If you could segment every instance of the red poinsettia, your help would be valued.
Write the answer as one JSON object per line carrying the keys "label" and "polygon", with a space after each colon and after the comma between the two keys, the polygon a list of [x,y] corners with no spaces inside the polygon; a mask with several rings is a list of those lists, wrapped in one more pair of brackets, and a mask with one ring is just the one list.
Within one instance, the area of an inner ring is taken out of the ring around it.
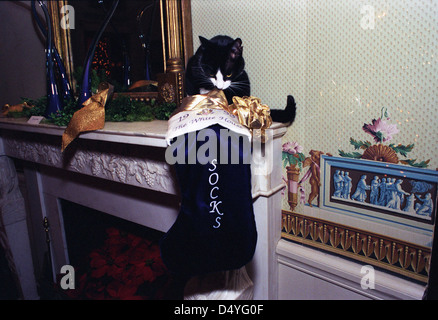
{"label": "red poinsettia", "polygon": [[123,255],[118,255],[102,249],[94,251],[89,255],[91,259],[90,264],[92,269],[91,276],[95,278],[100,278],[106,275],[117,278],[127,265],[127,257]]}
{"label": "red poinsettia", "polygon": [[113,281],[106,287],[106,290],[108,294],[111,299],[128,300],[141,300],[144,298],[143,297],[139,295],[135,295],[138,289],[138,285],[129,282]]}
{"label": "red poinsettia", "polygon": [[126,233],[121,231],[116,228],[109,228],[106,230],[107,236],[102,247],[94,250],[89,254],[89,269],[83,274],[78,279],[79,284],[77,289],[70,293],[70,297],[75,298],[79,298],[82,296],[87,299],[113,299],[130,300],[143,299],[147,298],[146,294],[141,293],[143,288],[157,279],[157,278],[166,274],[166,269],[161,259],[159,245],[149,240],[130,233]]}

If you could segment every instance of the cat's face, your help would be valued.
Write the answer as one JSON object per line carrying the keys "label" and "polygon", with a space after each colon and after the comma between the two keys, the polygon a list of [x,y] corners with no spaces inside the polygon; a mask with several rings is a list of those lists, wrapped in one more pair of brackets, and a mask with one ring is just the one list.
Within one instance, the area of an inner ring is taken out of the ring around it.
{"label": "cat's face", "polygon": [[200,37],[202,54],[201,65],[204,78],[210,80],[212,86],[216,87],[217,89],[224,90],[230,87],[233,81],[244,69],[244,62],[242,56],[242,41],[238,38],[234,40],[232,38],[225,36],[216,36],[210,40]]}

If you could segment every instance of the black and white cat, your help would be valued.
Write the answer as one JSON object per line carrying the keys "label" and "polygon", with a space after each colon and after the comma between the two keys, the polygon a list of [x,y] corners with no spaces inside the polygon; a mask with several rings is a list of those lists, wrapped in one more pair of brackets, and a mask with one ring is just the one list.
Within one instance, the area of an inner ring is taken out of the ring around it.
{"label": "black and white cat", "polygon": [[[233,39],[227,36],[220,35],[208,40],[203,37],[199,37],[201,44],[194,56],[189,59],[187,66],[185,84],[187,95],[204,94],[215,88],[223,90],[228,101],[231,105],[233,96],[250,96],[250,83],[249,78],[245,70],[245,62],[242,55],[243,49],[241,38]],[[284,110],[271,109],[271,116],[274,122],[291,123],[295,120],[296,106],[293,96],[289,95],[287,98],[287,104]]]}

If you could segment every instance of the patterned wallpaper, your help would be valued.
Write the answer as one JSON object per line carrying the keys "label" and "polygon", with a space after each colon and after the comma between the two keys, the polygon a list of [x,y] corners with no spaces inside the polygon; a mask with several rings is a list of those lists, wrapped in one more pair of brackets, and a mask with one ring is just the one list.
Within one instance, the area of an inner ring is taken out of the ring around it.
{"label": "patterned wallpaper", "polygon": [[210,38],[218,34],[240,37],[243,41],[245,59],[252,86],[252,93],[272,108],[285,107],[287,94],[292,94],[297,101],[298,113],[295,122],[289,129],[283,141],[296,141],[303,146],[303,152],[307,157],[312,149],[339,156],[338,150],[349,152],[355,151],[349,138],[372,141],[372,137],[362,130],[362,126],[381,116],[382,109],[386,108],[390,118],[387,122],[396,126],[398,133],[393,134],[390,143],[414,146],[408,157],[419,162],[430,159],[428,168],[435,170],[438,166],[438,113],[437,109],[438,87],[438,2],[433,0],[351,0],[345,1],[323,0],[274,0],[270,1],[254,0],[192,0],[193,35],[195,50],[199,44],[198,35]]}

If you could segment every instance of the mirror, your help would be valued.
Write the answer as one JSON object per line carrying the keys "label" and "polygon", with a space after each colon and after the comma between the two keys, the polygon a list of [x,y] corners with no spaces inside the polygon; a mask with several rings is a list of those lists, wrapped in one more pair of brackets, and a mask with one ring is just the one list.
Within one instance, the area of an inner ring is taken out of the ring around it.
{"label": "mirror", "polygon": [[[156,80],[157,73],[164,73],[165,68],[164,55],[161,27],[161,11],[159,7],[159,1],[151,0],[132,0],[130,1],[120,1],[107,27],[101,37],[97,45],[92,65],[93,68],[101,78],[107,78],[116,87],[116,91],[125,91],[133,84],[141,80]],[[73,58],[73,63],[76,69],[81,66],[86,57],[88,48],[92,42],[95,35],[98,31],[110,7],[111,1],[79,0],[69,0],[69,5],[74,8],[75,28],[70,30]]]}
{"label": "mirror", "polygon": [[[134,0],[130,1],[120,1],[108,25],[102,35],[96,47],[93,62],[93,67],[102,77],[106,76],[111,83],[115,85],[117,91],[122,91],[135,99],[141,99],[155,97],[166,102],[174,102],[179,105],[183,97],[183,77],[184,67],[188,59],[193,53],[192,45],[190,0]],[[70,82],[74,89],[76,85],[73,75],[83,66],[89,46],[111,7],[112,1],[84,0],[47,1],[48,8],[51,15],[55,44],[63,59]],[[158,83],[158,90],[151,91],[151,84]],[[126,61],[129,61],[130,69],[126,68]],[[70,23],[69,27],[65,28],[66,22]]]}

